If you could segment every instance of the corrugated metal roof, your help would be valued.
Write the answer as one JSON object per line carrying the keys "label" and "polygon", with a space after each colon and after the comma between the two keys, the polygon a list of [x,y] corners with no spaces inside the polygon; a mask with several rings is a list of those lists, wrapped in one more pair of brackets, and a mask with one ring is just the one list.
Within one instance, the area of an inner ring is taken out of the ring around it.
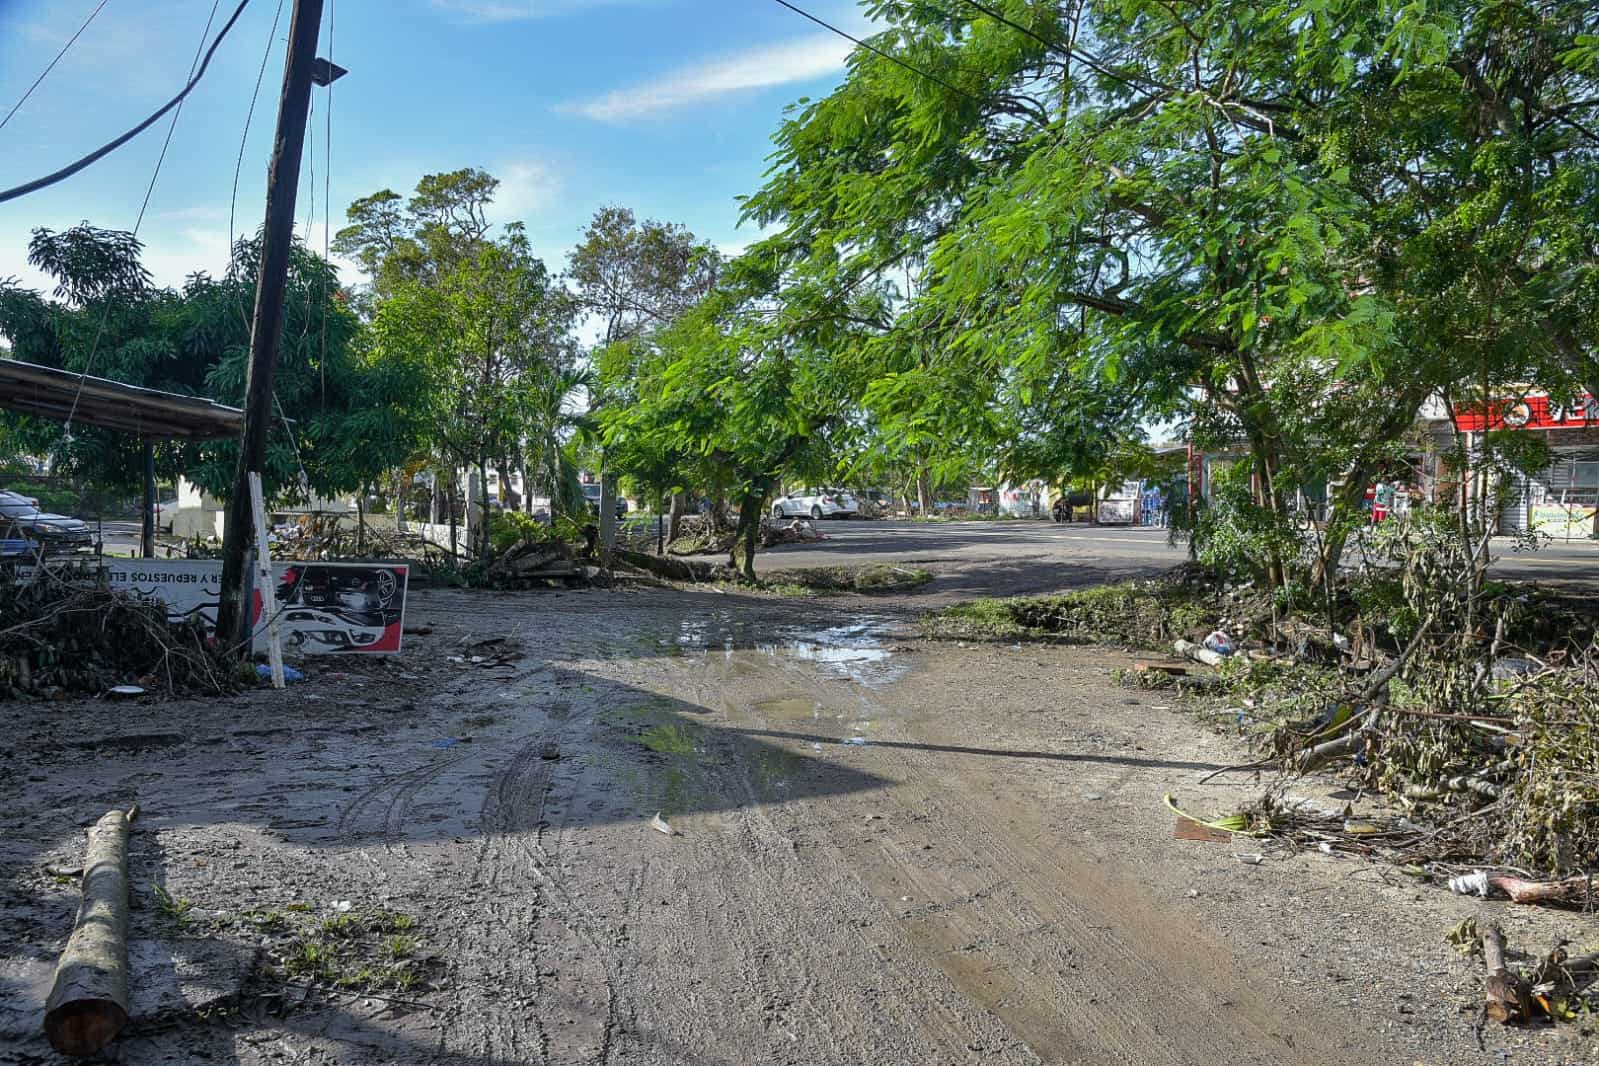
{"label": "corrugated metal roof", "polygon": [[242,432],[243,410],[205,399],[140,387],[120,382],[9,359],[0,359],[0,408],[65,422],[69,416],[75,424],[96,426],[148,439],[207,439],[237,436]]}

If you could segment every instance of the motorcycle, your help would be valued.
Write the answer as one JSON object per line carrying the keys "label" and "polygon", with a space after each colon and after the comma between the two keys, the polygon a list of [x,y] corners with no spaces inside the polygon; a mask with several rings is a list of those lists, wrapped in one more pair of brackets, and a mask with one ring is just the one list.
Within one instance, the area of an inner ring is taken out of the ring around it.
{"label": "motorcycle", "polygon": [[1089,507],[1093,501],[1090,493],[1069,493],[1058,498],[1052,508],[1052,518],[1057,523],[1073,522],[1076,509]]}

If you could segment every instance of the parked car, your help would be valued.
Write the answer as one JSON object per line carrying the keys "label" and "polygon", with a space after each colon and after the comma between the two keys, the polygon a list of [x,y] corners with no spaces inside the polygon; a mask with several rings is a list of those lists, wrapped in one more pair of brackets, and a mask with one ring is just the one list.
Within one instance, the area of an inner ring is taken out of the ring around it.
{"label": "parked car", "polygon": [[62,553],[91,550],[93,544],[93,533],[88,524],[77,518],[41,511],[35,499],[12,492],[0,492],[0,535],[10,539],[24,539],[39,546],[45,553]]}
{"label": "parked car", "polygon": [[803,489],[788,494],[776,500],[772,508],[772,516],[776,518],[808,516],[814,520],[830,517],[855,518],[860,514],[860,507],[854,496],[848,492],[828,489]]}
{"label": "parked car", "polygon": [[[595,483],[582,484],[583,494],[588,502],[591,514],[597,518],[600,513],[600,506],[602,498],[602,485]],[[615,513],[618,520],[624,519],[628,511],[628,504],[625,498],[618,494],[615,500]]]}

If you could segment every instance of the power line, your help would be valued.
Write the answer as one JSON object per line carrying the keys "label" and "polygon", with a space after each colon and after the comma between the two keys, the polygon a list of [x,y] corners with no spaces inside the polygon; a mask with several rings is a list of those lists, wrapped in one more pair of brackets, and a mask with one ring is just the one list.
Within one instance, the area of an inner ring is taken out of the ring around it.
{"label": "power line", "polygon": [[850,34],[785,0],[774,0],[778,4],[866,50],[977,104],[981,105],[985,103],[977,97],[926,71],[919,68]]}
{"label": "power line", "polygon": [[[327,280],[331,265],[329,261],[331,217],[331,160],[333,128],[332,123],[333,79],[329,80],[327,87],[328,96],[325,113],[324,192],[323,198],[324,218],[323,262],[319,272],[321,276],[321,297],[319,311],[321,328],[319,366],[322,404],[325,410],[326,398],[327,327]],[[335,69],[334,56],[334,21],[335,10],[333,0],[329,0],[327,21],[328,51],[327,57],[330,73]]]}
{"label": "power line", "polygon": [[198,70],[179,93],[162,107],[134,128],[79,160],[51,174],[19,186],[0,192],[0,203],[21,197],[59,182],[83,170],[141,133],[182,102],[203,77],[217,49],[242,14],[250,0],[240,0],[239,4],[212,44]]}
{"label": "power line", "polygon": [[[183,108],[181,100],[175,110],[144,197],[133,231],[136,236],[151,198],[165,158],[170,145]],[[191,64],[190,76],[192,77],[210,32],[221,0],[213,0],[213,4],[199,44]]]}
{"label": "power line", "polygon": [[[110,314],[112,303],[108,300],[102,311],[84,368],[80,374],[72,405],[65,421],[63,435],[65,440],[71,441],[71,428],[86,380],[93,368],[101,338]],[[131,235],[136,238],[154,191],[166,155],[182,110],[181,95],[147,187]],[[191,63],[190,78],[193,78],[221,0],[215,0]]]}
{"label": "power line", "polygon": [[79,28],[62,47],[40,75],[35,80],[19,100],[0,122],[0,130],[4,127],[23,105],[92,22],[109,0],[101,0]]}
{"label": "power line", "polygon": [[1016,22],[978,0],[965,0],[966,3],[991,19],[1027,36],[1053,51],[1068,58],[1075,58],[1100,74],[1131,89],[1140,88],[1136,83],[1107,69],[1093,57],[1069,45],[1048,39],[1025,25]]}
{"label": "power line", "polygon": [[[234,175],[230,200],[229,237],[230,275],[234,265],[235,224],[238,186],[250,128],[269,60],[284,6],[284,0],[279,0],[263,55],[241,138]],[[240,307],[246,330],[250,329],[249,311],[242,301]]]}

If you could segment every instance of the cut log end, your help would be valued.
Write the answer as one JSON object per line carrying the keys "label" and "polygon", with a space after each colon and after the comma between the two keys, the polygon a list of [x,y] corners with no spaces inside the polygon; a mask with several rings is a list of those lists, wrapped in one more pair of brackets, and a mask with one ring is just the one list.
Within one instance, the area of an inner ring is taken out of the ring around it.
{"label": "cut log end", "polygon": [[127,1022],[128,1014],[123,1006],[111,1000],[95,1000],[81,999],[63,1004],[48,1013],[45,1020],[46,1034],[53,1048],[62,1054],[81,1057],[94,1054],[106,1047],[116,1036]]}
{"label": "cut log end", "polygon": [[59,960],[52,989],[46,1003],[44,1028],[53,1048],[64,1054],[78,1056],[93,1055],[111,1042],[128,1019],[128,955],[127,950],[128,894],[127,848],[130,823],[137,814],[137,805],[130,811],[115,810],[105,815],[90,831],[82,884],[82,898],[73,931]]}

